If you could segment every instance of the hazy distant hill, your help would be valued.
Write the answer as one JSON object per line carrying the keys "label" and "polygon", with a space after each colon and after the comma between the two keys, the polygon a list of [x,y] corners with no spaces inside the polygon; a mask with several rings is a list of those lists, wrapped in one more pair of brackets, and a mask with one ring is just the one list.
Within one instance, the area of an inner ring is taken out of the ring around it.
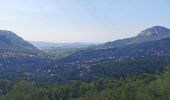
{"label": "hazy distant hill", "polygon": [[39,49],[42,50],[50,55],[52,55],[50,56],[56,59],[61,59],[70,55],[76,52],[87,49],[87,48],[91,48],[94,47],[94,48],[100,44],[95,43],[97,44],[93,43],[81,43],[77,42],[73,43],[56,43],[44,42],[40,42],[33,41],[29,42],[31,43]]}
{"label": "hazy distant hill", "polygon": [[60,49],[64,48],[62,49],[67,48],[65,49],[74,48],[82,48],[87,47],[93,45],[97,45],[97,42],[96,44],[90,43],[92,44],[88,43],[81,43],[77,42],[73,43],[57,43],[43,42],[32,41],[29,43],[31,43],[38,48],[43,50],[44,49]]}

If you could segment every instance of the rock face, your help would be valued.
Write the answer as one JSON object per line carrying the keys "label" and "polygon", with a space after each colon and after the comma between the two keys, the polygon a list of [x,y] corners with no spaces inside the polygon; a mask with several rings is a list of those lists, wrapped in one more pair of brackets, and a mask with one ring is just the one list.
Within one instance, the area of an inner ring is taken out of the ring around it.
{"label": "rock face", "polygon": [[24,40],[20,37],[18,36],[14,33],[10,31],[2,30],[0,30],[0,48],[3,49],[29,49],[34,50],[37,48],[35,47],[31,44],[28,42]]}

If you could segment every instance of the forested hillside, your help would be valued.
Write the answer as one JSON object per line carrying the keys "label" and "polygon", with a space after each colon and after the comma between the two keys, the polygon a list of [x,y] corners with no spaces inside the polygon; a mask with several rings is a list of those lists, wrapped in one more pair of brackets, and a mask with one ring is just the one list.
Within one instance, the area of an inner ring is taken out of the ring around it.
{"label": "forested hillside", "polygon": [[[76,80],[80,80],[85,82],[89,82],[98,79],[113,79],[117,78],[126,77],[129,75],[139,75],[145,73],[153,73],[162,72],[170,62],[170,38],[168,38],[169,34],[169,29],[162,27],[155,26],[145,30],[141,32],[139,36],[151,37],[153,36],[160,37],[160,40],[154,39],[152,41],[148,41],[143,43],[137,43],[126,45],[119,47],[104,47],[104,45],[94,46],[86,48],[76,49],[78,48],[73,48],[59,49],[55,49],[51,51],[43,51],[39,50],[13,33],[8,31],[1,31],[1,37],[5,39],[2,43],[6,45],[12,45],[0,48],[0,73],[1,71],[0,77],[6,79],[15,80],[23,78],[30,79],[35,82],[43,84],[48,83],[68,83]],[[5,41],[10,41],[6,43]],[[9,42],[11,41],[16,41],[14,42]]]}
{"label": "forested hillside", "polygon": [[[0,99],[3,100],[168,100],[170,95],[170,71],[168,66],[167,69],[163,72],[159,74],[145,74],[137,76],[132,76],[127,78],[123,78],[115,80],[97,80],[93,81],[90,83],[85,83],[78,81],[73,82],[72,84],[66,85],[59,85],[55,84],[47,85],[40,85],[34,84],[34,83],[27,80],[27,81],[24,80],[16,82],[17,83],[12,86],[6,85],[5,86],[9,88],[7,91],[7,94],[1,95]],[[1,86],[4,85],[2,81],[0,82]],[[10,84],[9,81],[8,84]]]}
{"label": "forested hillside", "polygon": [[[17,41],[13,44],[9,43],[12,46],[5,46],[0,49],[0,79],[0,92],[2,100],[69,100],[95,100],[96,98],[100,100],[140,100],[166,100],[169,96],[169,83],[168,85],[169,71],[166,66],[170,64],[170,38],[164,38],[159,40],[155,40],[149,41],[143,43],[131,44],[125,46],[108,48],[109,47],[103,48],[103,45],[81,49],[81,50],[74,49],[72,53],[70,49],[63,51],[64,58],[58,60],[54,50],[53,53],[46,52],[39,50],[27,42],[12,33],[9,33],[14,35],[15,37],[7,36],[6,40],[10,41]],[[18,43],[16,38],[20,39]],[[30,45],[29,49],[26,44]],[[2,42],[3,44],[9,42]],[[19,42],[21,42],[27,43],[25,44]],[[159,83],[163,83],[163,86]]]}

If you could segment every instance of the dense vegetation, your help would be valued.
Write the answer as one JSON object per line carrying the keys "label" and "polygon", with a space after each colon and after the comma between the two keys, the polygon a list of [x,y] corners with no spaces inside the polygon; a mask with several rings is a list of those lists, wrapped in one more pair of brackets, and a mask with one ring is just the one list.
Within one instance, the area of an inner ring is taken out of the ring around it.
{"label": "dense vegetation", "polygon": [[[170,72],[169,67],[167,68],[165,72],[158,74],[145,74],[137,76],[129,77],[125,79],[109,80],[97,80],[90,83],[85,83],[78,81],[74,81],[76,82],[69,84],[71,85],[57,85],[53,84],[49,85],[39,85],[35,84],[32,82],[23,80],[18,82],[10,88],[7,94],[3,95],[2,94],[0,100],[168,100],[170,96]],[[3,84],[1,81],[1,85]]]}
{"label": "dense vegetation", "polygon": [[[130,58],[129,58],[121,60],[108,60],[104,61],[87,63],[83,64],[76,63],[72,64],[58,65],[54,62],[51,62],[47,60],[31,58],[32,59],[22,59],[22,58],[6,60],[7,59],[0,59],[1,63],[5,64],[6,66],[2,65],[0,68],[0,73],[1,71],[0,78],[3,79],[1,78],[6,78],[12,80],[17,80],[21,78],[31,79],[37,83],[43,83],[41,84],[48,83],[67,83],[71,81],[78,80],[85,81],[83,82],[88,82],[99,79],[113,79],[122,77],[126,77],[129,75],[139,75],[145,73],[153,73],[162,72],[169,63],[170,65],[170,57],[162,56],[155,56],[151,57]],[[12,63],[17,65],[17,67],[13,67]],[[22,64],[23,66],[20,65]]]}
{"label": "dense vegetation", "polygon": [[68,48],[70,47],[66,48],[67,47],[63,48],[53,48],[43,49],[43,51],[44,51],[50,55],[52,57],[57,60],[60,59],[64,58],[72,54],[85,49],[85,47],[82,47],[78,48],[80,47]]}
{"label": "dense vegetation", "polygon": [[165,69],[168,64],[170,64],[170,58],[168,57],[159,57],[155,56],[153,57],[135,58],[129,58],[125,60],[119,60],[117,61],[113,60],[109,61],[105,61],[95,64],[88,68],[86,66],[86,70],[85,67],[81,72],[81,77],[82,81],[84,78],[84,81],[97,79],[101,78],[106,79],[118,78],[122,77],[126,77],[130,75],[140,75],[144,73],[154,73],[161,72]]}
{"label": "dense vegetation", "polygon": [[52,77],[53,79],[51,80],[55,80],[67,82],[73,80],[81,80],[87,82],[89,82],[93,80],[102,79],[113,79],[122,77],[126,77],[129,75],[139,75],[145,73],[153,73],[162,72],[170,62],[170,57],[162,56],[155,56],[151,57],[135,57],[119,60],[107,60],[98,62],[84,63],[86,64],[76,63],[64,65],[58,65],[57,68],[52,68],[53,72],[50,73],[54,74],[57,73],[56,76]]}

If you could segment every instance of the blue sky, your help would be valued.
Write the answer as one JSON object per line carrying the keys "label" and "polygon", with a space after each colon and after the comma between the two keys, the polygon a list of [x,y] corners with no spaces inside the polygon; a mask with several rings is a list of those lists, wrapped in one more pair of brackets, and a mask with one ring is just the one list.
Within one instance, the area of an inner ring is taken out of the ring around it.
{"label": "blue sky", "polygon": [[0,0],[0,30],[8,30],[12,31],[16,33],[20,36],[27,40],[37,41],[58,42],[105,42],[128,37],[135,36],[139,32],[144,29],[155,25],[159,25],[164,26],[170,28],[170,21],[169,23],[170,15],[170,0]]}

